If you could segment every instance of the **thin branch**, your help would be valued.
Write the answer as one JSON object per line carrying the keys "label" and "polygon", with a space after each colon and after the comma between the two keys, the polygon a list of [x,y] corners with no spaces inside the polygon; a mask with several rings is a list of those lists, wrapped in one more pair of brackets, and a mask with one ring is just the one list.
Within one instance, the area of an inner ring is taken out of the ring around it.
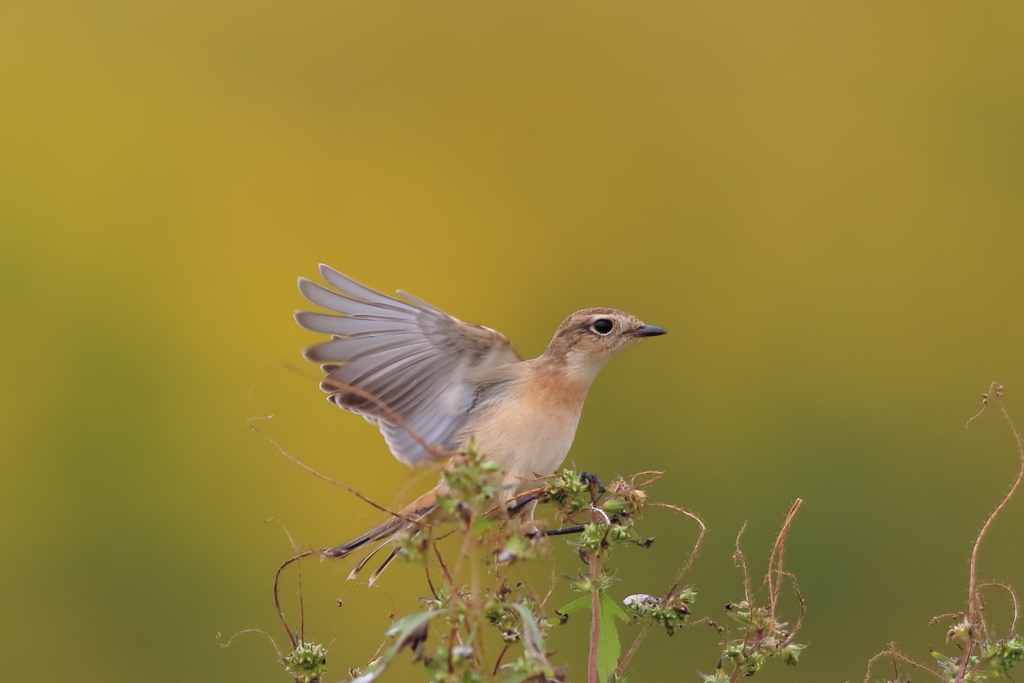
{"label": "thin branch", "polygon": [[246,422],[249,428],[264,438],[276,448],[282,456],[316,476],[349,492],[373,507],[392,516],[411,523],[419,521],[411,518],[389,509],[377,503],[350,486],[333,478],[323,474],[287,452],[277,441],[262,430],[256,425],[257,421],[273,419],[273,415],[268,416],[248,418]]}
{"label": "thin branch", "polygon": [[1013,617],[1009,632],[1011,635],[1016,633],[1016,626],[1019,614],[1019,602],[1015,591],[1009,585],[997,582],[987,582],[978,585],[979,590],[986,587],[998,587],[1003,589],[1009,593],[1013,606]]}
{"label": "thin branch", "polygon": [[996,382],[992,382],[987,392],[982,394],[982,406],[976,414],[969,418],[965,425],[965,428],[969,428],[970,424],[982,414],[986,410],[990,398],[994,397],[998,399],[1001,397],[1004,387]]}
{"label": "thin branch", "polygon": [[[296,560],[300,614],[300,623],[299,636],[300,642],[305,642],[305,626],[304,593],[302,579],[301,561]],[[288,538],[290,546],[295,553],[301,553],[296,543],[288,530],[280,520],[277,520],[282,529]]]}
{"label": "thin branch", "polygon": [[[692,519],[699,525],[700,531],[685,563],[677,573],[672,585],[666,593],[664,600],[668,599],[674,595],[685,575],[689,570],[697,555],[707,530],[706,526],[700,517],[693,513],[680,507],[665,503],[655,502],[648,505],[672,510]],[[650,627],[650,622],[643,626],[624,656],[620,659],[620,663],[616,669],[616,676],[621,677],[641,645],[644,641]],[[649,472],[641,472],[633,476],[630,482],[635,482],[636,477],[644,475],[658,475],[651,478],[646,482],[656,481],[661,476],[661,472],[651,471]]]}
{"label": "thin branch", "polygon": [[430,591],[434,599],[438,601],[438,594],[435,588],[431,577],[429,563],[429,559],[424,552],[423,559],[423,565],[425,573],[425,577]]}
{"label": "thin branch", "polygon": [[[743,576],[744,594],[744,599],[747,605],[747,608],[752,615],[754,610],[753,593],[751,586],[750,576],[745,556],[741,549],[740,541],[746,527],[745,521],[735,539],[735,550],[733,554],[733,559],[737,566],[741,568]],[[750,638],[752,626],[752,622],[748,622],[741,647],[741,652],[746,653]],[[738,664],[734,664],[734,668],[729,679],[730,683],[735,683],[741,672],[741,668]]]}
{"label": "thin branch", "polygon": [[512,644],[506,644],[501,651],[496,661],[492,671],[492,676],[497,676],[501,665],[502,660],[504,656],[507,652],[511,645]]}
{"label": "thin branch", "polygon": [[785,572],[782,574],[791,580],[794,594],[798,602],[800,609],[798,617],[794,625],[786,642],[792,642],[796,635],[802,627],[802,623],[806,612],[806,604],[799,589],[796,577],[793,573]]}
{"label": "thin branch", "polygon": [[[404,431],[437,461],[447,460],[452,454],[425,440],[423,436],[414,430],[403,416],[382,400],[366,390],[327,376],[321,379],[321,384],[337,390],[353,394],[372,403],[386,416],[388,420]],[[268,440],[284,456],[316,476],[347,490],[372,506],[392,516],[411,521],[402,515],[386,508],[369,499],[351,487],[328,476],[322,474],[291,455],[276,441],[256,426],[256,421],[270,419],[272,416],[248,418],[247,424],[250,428]],[[285,360],[280,360],[281,365],[293,373],[305,376],[310,375]]]}
{"label": "thin branch", "polygon": [[641,630],[624,656],[620,661],[619,665],[616,669],[615,673],[617,678],[621,677],[631,660],[638,650],[644,641],[651,625],[651,621],[643,624]]}
{"label": "thin branch", "polygon": [[967,641],[967,646],[960,656],[960,665],[954,680],[954,683],[961,683],[964,679],[967,672],[968,665],[970,664],[972,652],[976,642],[972,638]]}
{"label": "thin branch", "polygon": [[971,621],[978,624],[982,618],[980,598],[977,583],[977,563],[980,546],[983,539],[992,523],[1005,507],[1018,489],[1024,476],[1024,440],[1011,418],[1001,399],[1003,387],[994,382],[990,387],[989,394],[984,395],[983,410],[991,394],[998,400],[1001,411],[1014,437],[1020,457],[1020,469],[1010,489],[988,518],[978,534],[971,554],[969,584],[968,607],[968,614]]}
{"label": "thin branch", "polygon": [[279,618],[285,630],[293,649],[299,646],[299,641],[291,630],[288,624],[280,603],[280,593],[279,588],[281,575],[284,569],[289,565],[315,553],[322,553],[324,549],[317,550],[309,550],[291,558],[283,563],[276,572],[273,584],[273,591],[274,603],[278,613]]}
{"label": "thin branch", "polygon": [[941,674],[929,668],[902,654],[896,647],[896,642],[890,642],[888,648],[876,654],[868,661],[866,674],[864,679],[864,683],[869,683],[873,664],[878,660],[888,655],[894,659],[894,667],[895,665],[895,660],[899,660],[914,668],[922,670],[944,682],[945,679]]}
{"label": "thin branch", "polygon": [[789,528],[797,512],[804,502],[798,497],[792,505],[774,544],[769,558],[768,571],[765,577],[765,583],[768,587],[770,607],[770,615],[775,615],[783,579],[786,574],[783,569],[785,546]]}
{"label": "thin branch", "polygon": [[430,544],[433,549],[442,570],[450,587],[454,587],[454,581],[452,576],[437,547],[436,541],[431,541]]}
{"label": "thin branch", "polygon": [[651,503],[650,506],[659,507],[672,510],[690,518],[698,524],[700,531],[693,547],[688,556],[687,560],[677,573],[675,578],[671,587],[667,592],[667,596],[671,596],[675,592],[685,575],[691,567],[696,557],[705,535],[707,531],[707,527],[700,517],[693,513],[680,507],[665,503]]}
{"label": "thin branch", "polygon": [[750,576],[745,556],[740,547],[740,541],[746,527],[745,521],[735,539],[735,550],[733,554],[733,559],[737,566],[741,568],[743,576],[744,594],[745,601],[752,610],[753,608],[753,596],[750,579]]}
{"label": "thin branch", "polygon": [[[630,487],[644,489],[662,478],[665,472],[657,471],[652,470],[648,471],[642,471],[633,475],[630,480]],[[648,477],[639,483],[635,481],[642,476],[646,476]]]}
{"label": "thin branch", "polygon": [[934,617],[929,621],[929,625],[934,625],[938,623],[945,618],[949,618],[953,621],[962,621],[965,615],[961,612],[955,613],[946,613],[938,615]]}
{"label": "thin branch", "polygon": [[226,648],[230,647],[236,638],[243,634],[254,633],[265,636],[271,643],[277,655],[278,659],[282,659],[283,655],[275,640],[266,632],[260,629],[251,628],[242,630],[236,633],[223,643],[218,643],[222,648]]}

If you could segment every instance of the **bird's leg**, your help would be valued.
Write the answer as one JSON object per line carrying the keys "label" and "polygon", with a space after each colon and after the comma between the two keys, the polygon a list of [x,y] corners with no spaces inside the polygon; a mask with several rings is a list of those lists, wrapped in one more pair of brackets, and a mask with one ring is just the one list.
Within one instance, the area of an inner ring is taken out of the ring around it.
{"label": "bird's leg", "polygon": [[516,513],[529,504],[539,499],[543,495],[543,491],[538,491],[529,495],[525,495],[512,501],[507,507],[507,512],[511,515]]}
{"label": "bird's leg", "polygon": [[[605,488],[597,475],[589,472],[583,471],[580,475],[581,480],[587,484],[591,497],[592,503],[595,503],[605,491]],[[552,536],[565,535],[584,532],[586,525],[576,525],[569,527],[564,527],[560,529],[543,530],[525,534],[530,538],[540,535],[551,537]]]}
{"label": "bird's leg", "polygon": [[[522,525],[528,529],[523,534],[528,538],[534,538],[538,536],[554,536],[580,533],[585,529],[585,525],[578,525],[556,529],[536,529],[532,518],[532,509],[525,515],[531,518]],[[580,473],[581,480],[587,484],[591,496],[592,502],[596,502],[599,497],[605,492],[605,488],[596,474],[585,472]],[[527,506],[539,500],[544,493],[539,491],[529,495],[525,495],[511,502],[506,509],[510,515],[520,512]]]}
{"label": "bird's leg", "polygon": [[553,536],[573,534],[582,532],[586,527],[583,525],[575,525],[577,526],[566,527],[559,529],[539,530],[528,532],[524,535],[528,538],[534,538],[538,536]]}
{"label": "bird's leg", "polygon": [[[507,505],[506,509],[509,515],[522,515],[525,519],[521,527],[525,536],[532,539],[541,536],[553,536],[570,534],[582,532],[585,526],[581,525],[556,529],[536,529],[536,523],[533,519],[533,509],[540,498],[544,495],[544,491],[538,491],[514,500]],[[596,481],[596,477],[589,475],[591,477]]]}

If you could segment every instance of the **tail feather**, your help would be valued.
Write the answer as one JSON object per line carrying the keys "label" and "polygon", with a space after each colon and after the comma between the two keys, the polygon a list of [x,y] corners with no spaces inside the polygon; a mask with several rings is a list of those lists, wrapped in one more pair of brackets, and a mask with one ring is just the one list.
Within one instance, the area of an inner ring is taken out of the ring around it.
{"label": "tail feather", "polygon": [[343,544],[324,551],[323,556],[333,558],[342,558],[367,545],[377,541],[391,538],[409,525],[408,519],[420,519],[435,511],[437,507],[435,502],[437,495],[436,490],[432,490],[418,499],[401,511],[404,517],[393,517],[361,535]]}
{"label": "tail feather", "polygon": [[348,575],[348,580],[354,580],[369,561],[374,556],[386,545],[391,541],[388,539],[369,552],[363,559],[358,562]]}
{"label": "tail feather", "polygon": [[342,558],[367,545],[382,539],[388,539],[398,533],[406,523],[403,519],[395,517],[388,520],[365,533],[343,544],[324,551],[323,556],[334,558]]}
{"label": "tail feather", "polygon": [[368,585],[372,586],[387,567],[398,554],[400,551],[400,547],[395,547],[384,561],[373,573],[369,578]]}

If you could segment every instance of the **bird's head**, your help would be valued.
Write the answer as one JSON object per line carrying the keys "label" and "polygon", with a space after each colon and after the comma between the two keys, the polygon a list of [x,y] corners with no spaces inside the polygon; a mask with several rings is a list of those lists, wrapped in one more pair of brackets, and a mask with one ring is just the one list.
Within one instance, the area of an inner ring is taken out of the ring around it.
{"label": "bird's head", "polygon": [[562,322],[549,345],[545,355],[554,360],[561,360],[571,370],[592,378],[614,354],[643,338],[665,334],[666,330],[646,324],[634,316],[619,310],[607,308],[592,308],[575,312]]}

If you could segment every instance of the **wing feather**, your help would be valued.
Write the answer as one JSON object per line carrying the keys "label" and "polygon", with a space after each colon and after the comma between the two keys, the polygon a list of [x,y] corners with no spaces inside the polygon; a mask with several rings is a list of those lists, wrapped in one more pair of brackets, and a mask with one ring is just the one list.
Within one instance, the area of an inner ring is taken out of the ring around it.
{"label": "wing feather", "polygon": [[343,296],[304,278],[299,278],[299,288],[304,297],[312,303],[331,310],[348,315],[364,315],[376,317],[380,319],[400,320],[407,320],[410,315],[415,315],[415,309],[392,299],[393,305],[379,302],[358,300]]}
{"label": "wing feather", "polygon": [[[394,457],[412,466],[430,460],[436,452],[457,448],[456,439],[481,394],[501,369],[522,360],[507,339],[497,331],[459,321],[433,306],[403,291],[399,300],[376,291],[322,264],[319,272],[333,290],[301,277],[297,284],[306,300],[331,312],[296,311],[295,321],[306,330],[332,335],[332,339],[305,349],[305,358],[322,364],[327,375],[320,384],[330,400],[344,409],[361,415],[379,427]],[[433,448],[424,448],[417,436]],[[363,392],[378,399],[368,400]]]}
{"label": "wing feather", "polygon": [[421,336],[414,333],[392,333],[373,336],[347,337],[338,338],[310,348],[306,355],[308,359],[315,362],[326,359],[346,358],[349,363],[367,356],[380,355],[395,351],[403,352],[407,356],[417,352],[431,351],[429,343],[423,341]]}
{"label": "wing feather", "polygon": [[349,337],[357,337],[367,335],[376,336],[382,334],[413,332],[417,329],[414,321],[395,320],[378,316],[352,315],[341,316],[307,311],[297,311],[296,319],[302,327],[312,331]]}

